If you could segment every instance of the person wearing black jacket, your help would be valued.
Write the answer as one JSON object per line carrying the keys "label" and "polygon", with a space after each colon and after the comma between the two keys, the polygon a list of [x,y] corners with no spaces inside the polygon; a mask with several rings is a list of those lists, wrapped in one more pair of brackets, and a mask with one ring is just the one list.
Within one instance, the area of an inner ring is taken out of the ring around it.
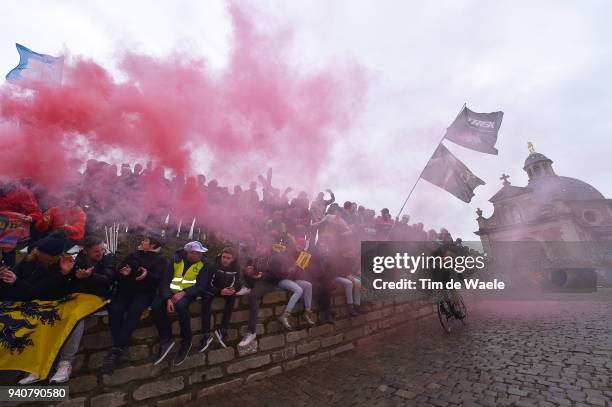
{"label": "person wearing black jacket", "polygon": [[279,282],[287,278],[289,273],[289,265],[287,257],[282,253],[272,250],[271,244],[261,239],[257,244],[255,253],[256,257],[248,261],[245,268],[245,279],[246,283],[251,289],[249,300],[250,309],[249,314],[248,330],[238,347],[244,347],[250,344],[256,337],[256,325],[261,299],[268,293],[277,289]]}
{"label": "person wearing black jacket", "polygon": [[[101,297],[109,297],[114,273],[111,255],[107,255],[102,239],[94,236],[87,236],[83,242],[83,248],[76,257],[74,266],[68,275],[70,292],[91,294]],[[72,370],[72,365],[75,359],[84,331],[84,321],[80,320],[75,326],[72,332],[65,342],[61,350],[56,372],[50,379],[49,383],[64,383],[69,380]]]}
{"label": "person wearing black jacket", "polygon": [[50,236],[38,242],[34,250],[12,270],[5,266],[0,266],[0,300],[9,301],[56,300],[65,297],[69,292],[69,274],[75,262],[71,256],[62,256],[65,240]]}
{"label": "person wearing black jacket", "polygon": [[180,328],[181,344],[173,363],[176,366],[182,364],[189,354],[192,344],[191,320],[189,306],[197,297],[203,294],[208,278],[208,271],[206,259],[203,254],[207,251],[198,240],[186,244],[183,249],[176,252],[172,263],[165,272],[158,295],[153,302],[152,309],[152,315],[158,329],[160,342],[159,355],[154,365],[161,363],[173,347],[171,324],[169,314],[174,312],[178,314]]}
{"label": "person wearing black jacket", "polygon": [[[68,276],[74,265],[74,261],[71,256],[62,256],[65,241],[55,237],[48,237],[36,243],[36,248],[12,270],[7,267],[0,267],[0,300],[13,301],[50,300],[58,300],[64,298],[69,292],[69,280]],[[40,381],[38,375],[31,373],[19,381],[19,384],[26,385]]]}
{"label": "person wearing black jacket", "polygon": [[103,241],[99,237],[93,236],[87,236],[82,243],[83,249],[77,255],[75,259],[75,266],[69,275],[71,292],[91,294],[106,298],[109,297],[114,278],[114,268],[112,256],[106,253]]}
{"label": "person wearing black jacket", "polygon": [[220,328],[215,331],[215,336],[220,344],[225,348],[227,347],[228,336],[227,332],[233,309],[237,292],[241,289],[242,283],[238,264],[236,251],[233,248],[225,247],[221,254],[216,257],[210,270],[209,276],[202,299],[202,323],[203,337],[199,347],[199,352],[204,352],[212,342],[213,339],[210,334],[211,305],[215,297],[221,297],[225,299],[225,304]]}
{"label": "person wearing black jacket", "polygon": [[151,305],[167,266],[167,261],[161,252],[162,242],[161,237],[153,235],[148,235],[142,241],[138,251],[130,254],[121,262],[115,275],[117,283],[117,291],[113,296],[108,307],[109,326],[111,333],[113,345],[111,350],[105,357],[102,368],[103,374],[111,374],[117,366],[119,359],[127,347],[132,333],[138,326],[142,313]]}
{"label": "person wearing black jacket", "polygon": [[319,244],[315,248],[312,254],[313,256],[309,267],[310,277],[313,284],[317,289],[317,302],[319,309],[323,314],[322,322],[331,324],[335,323],[334,314],[331,307],[332,293],[334,285],[333,280],[336,276],[330,272],[330,268],[329,259],[333,259],[336,253],[331,251],[327,245],[323,244]]}

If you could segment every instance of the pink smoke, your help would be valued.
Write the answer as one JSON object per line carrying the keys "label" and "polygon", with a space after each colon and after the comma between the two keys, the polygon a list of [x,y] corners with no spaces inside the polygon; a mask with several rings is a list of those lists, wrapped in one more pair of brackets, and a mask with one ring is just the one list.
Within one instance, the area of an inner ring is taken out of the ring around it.
{"label": "pink smoke", "polygon": [[[316,177],[325,162],[334,139],[350,128],[355,118],[360,112],[368,85],[364,69],[354,63],[328,67],[325,71],[307,73],[290,63],[288,55],[292,34],[286,30],[262,33],[258,31],[249,13],[233,4],[228,8],[234,30],[234,41],[227,69],[220,73],[211,71],[205,61],[189,55],[175,54],[163,60],[127,52],[118,66],[126,79],[120,83],[100,65],[80,57],[65,66],[63,87],[36,86],[32,91],[24,92],[21,87],[4,84],[0,89],[0,148],[4,155],[0,163],[0,174],[6,178],[29,178],[40,184],[61,186],[72,177],[88,158],[113,153],[113,158],[135,157],[143,164],[149,160],[175,173],[196,173],[195,160],[207,162],[214,177],[230,177],[243,183],[253,180],[269,166],[288,179],[296,179],[299,188],[307,187],[304,183]],[[200,147],[210,154],[202,158]]]}

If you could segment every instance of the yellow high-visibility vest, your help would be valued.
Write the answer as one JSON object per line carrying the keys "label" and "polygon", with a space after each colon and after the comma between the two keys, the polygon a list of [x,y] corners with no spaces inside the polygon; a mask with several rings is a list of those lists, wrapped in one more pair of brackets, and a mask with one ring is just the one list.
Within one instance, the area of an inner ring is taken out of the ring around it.
{"label": "yellow high-visibility vest", "polygon": [[184,269],[184,261],[182,261],[173,263],[174,272],[174,276],[170,285],[172,292],[178,292],[189,287],[193,286],[196,282],[197,277],[199,273],[204,267],[204,263],[200,261],[191,265],[185,272]]}

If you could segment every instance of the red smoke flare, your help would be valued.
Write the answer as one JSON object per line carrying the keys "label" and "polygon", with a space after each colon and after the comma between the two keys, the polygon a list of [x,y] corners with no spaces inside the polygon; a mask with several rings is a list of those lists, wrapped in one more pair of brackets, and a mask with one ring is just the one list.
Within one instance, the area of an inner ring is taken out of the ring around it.
{"label": "red smoke flare", "polygon": [[287,179],[296,179],[300,186],[317,175],[327,158],[333,139],[348,129],[361,108],[367,87],[364,69],[353,63],[330,67],[322,72],[307,73],[290,63],[288,56],[291,33],[284,31],[265,33],[258,32],[248,12],[230,4],[229,11],[234,30],[234,43],[227,68],[219,74],[211,72],[205,61],[192,56],[176,54],[162,60],[127,52],[119,66],[126,79],[120,83],[101,66],[89,60],[77,58],[65,65],[63,86],[59,87],[36,86],[27,92],[18,86],[4,84],[0,89],[0,177],[12,179],[29,178],[42,185],[61,187],[72,178],[87,159],[109,154],[121,160],[135,158],[143,164],[149,160],[176,173],[196,173],[194,161],[207,163],[214,177],[230,177],[245,184],[267,167],[272,166]]}

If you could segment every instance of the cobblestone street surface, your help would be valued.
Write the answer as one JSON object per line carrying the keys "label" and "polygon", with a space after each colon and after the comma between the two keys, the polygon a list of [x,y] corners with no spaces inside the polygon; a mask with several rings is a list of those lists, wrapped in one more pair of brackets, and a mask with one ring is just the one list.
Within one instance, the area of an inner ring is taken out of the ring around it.
{"label": "cobblestone street surface", "polygon": [[406,331],[384,341],[335,357],[328,361],[312,365],[195,401],[193,405],[220,406],[390,406],[430,405],[499,406],[509,405],[524,406],[585,405],[612,406],[612,301],[609,290],[579,301],[495,302],[467,303],[469,315],[467,325],[446,336],[436,324],[418,333]]}

